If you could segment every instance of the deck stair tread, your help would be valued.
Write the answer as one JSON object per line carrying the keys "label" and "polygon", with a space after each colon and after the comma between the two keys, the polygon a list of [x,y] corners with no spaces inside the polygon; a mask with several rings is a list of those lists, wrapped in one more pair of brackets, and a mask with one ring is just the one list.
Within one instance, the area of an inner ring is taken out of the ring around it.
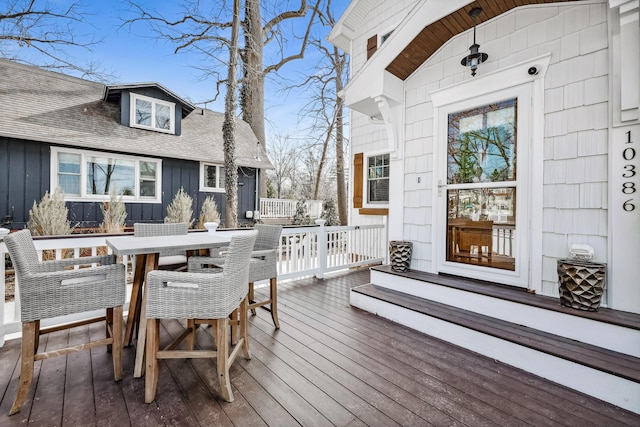
{"label": "deck stair tread", "polygon": [[448,322],[555,356],[623,378],[640,383],[640,358],[635,357],[531,328],[506,321],[404,293],[372,284],[367,284],[352,289],[352,291]]}
{"label": "deck stair tread", "polygon": [[395,272],[388,265],[371,267],[371,270],[444,286],[519,303],[535,307],[620,326],[640,331],[640,315],[633,313],[610,309],[606,307],[602,307],[596,312],[580,310],[562,306],[557,298],[530,293],[524,288],[519,288],[475,279],[461,278],[457,276],[444,274],[436,274],[412,270],[404,272]]}

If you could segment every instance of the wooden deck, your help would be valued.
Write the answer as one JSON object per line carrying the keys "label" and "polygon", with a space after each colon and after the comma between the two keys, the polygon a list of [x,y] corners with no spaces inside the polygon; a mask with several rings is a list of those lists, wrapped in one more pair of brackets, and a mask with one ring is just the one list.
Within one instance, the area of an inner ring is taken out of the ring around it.
{"label": "wooden deck", "polygon": [[[156,402],[144,404],[144,379],[133,379],[133,348],[125,348],[124,379],[117,384],[113,381],[110,357],[103,348],[38,362],[35,370],[34,385],[21,413],[10,417],[6,416],[16,391],[19,371],[19,340],[8,341],[0,351],[0,426],[22,425],[43,426],[158,426],[162,425],[199,426],[297,425],[316,426],[330,425],[351,426],[435,425],[502,426],[534,425],[595,426],[640,425],[639,416],[479,355],[411,330],[349,306],[349,288],[369,282],[368,270],[362,270],[322,280],[308,279],[279,285],[281,331],[274,330],[269,313],[259,309],[257,316],[250,319],[252,360],[238,358],[231,371],[236,402],[229,404],[220,400],[215,377],[215,364],[207,360],[171,360],[162,362]],[[53,334],[40,341],[49,349],[102,333],[102,326],[94,325]],[[160,339],[165,342],[183,330],[182,322],[164,321]],[[206,329],[200,331],[199,343],[203,345],[213,342]]]}

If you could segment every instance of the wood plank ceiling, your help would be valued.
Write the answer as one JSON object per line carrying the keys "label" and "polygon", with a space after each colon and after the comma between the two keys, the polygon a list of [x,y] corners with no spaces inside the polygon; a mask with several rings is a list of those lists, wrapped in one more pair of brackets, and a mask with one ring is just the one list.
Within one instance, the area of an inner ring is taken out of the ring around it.
{"label": "wood plank ceiling", "polygon": [[474,27],[473,22],[468,13],[473,7],[480,7],[484,10],[476,19],[476,24],[480,24],[519,6],[534,4],[567,2],[576,0],[477,0],[472,3],[425,27],[385,69],[400,79],[404,80],[410,75],[445,43],[454,36]]}

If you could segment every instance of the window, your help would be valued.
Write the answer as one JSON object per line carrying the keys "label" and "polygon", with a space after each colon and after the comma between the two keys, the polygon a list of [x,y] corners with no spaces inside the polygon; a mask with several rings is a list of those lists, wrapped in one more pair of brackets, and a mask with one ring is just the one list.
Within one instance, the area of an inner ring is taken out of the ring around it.
{"label": "window", "polygon": [[224,191],[225,168],[223,166],[219,165],[208,164],[202,163],[201,168],[200,191]]}
{"label": "window", "polygon": [[367,164],[367,192],[368,196],[367,201],[369,203],[388,203],[389,197],[389,154],[382,154],[368,157]]}
{"label": "window", "polygon": [[175,111],[175,104],[136,94],[131,92],[131,108],[130,125],[134,127],[152,130],[169,133],[175,133],[175,125],[174,121]]}
{"label": "window", "polygon": [[67,200],[76,200],[80,201],[88,199],[107,200],[112,190],[118,195],[122,195],[125,201],[139,201],[160,202],[160,182],[161,160],[148,159],[69,149],[60,149],[52,148],[52,188],[59,187],[64,191]]}

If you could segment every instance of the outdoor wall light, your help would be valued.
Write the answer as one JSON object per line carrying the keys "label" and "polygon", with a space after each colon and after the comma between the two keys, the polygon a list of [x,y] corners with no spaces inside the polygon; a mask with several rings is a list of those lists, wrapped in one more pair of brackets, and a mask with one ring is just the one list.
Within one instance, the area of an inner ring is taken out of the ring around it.
{"label": "outdoor wall light", "polygon": [[261,152],[260,141],[257,141],[256,148],[256,152],[254,156],[254,160],[259,161],[261,161],[261,155],[260,157]]}
{"label": "outdoor wall light", "polygon": [[488,54],[479,52],[479,46],[476,42],[476,27],[475,18],[482,12],[482,8],[478,7],[473,7],[468,13],[472,19],[474,24],[473,31],[473,44],[469,47],[470,53],[460,61],[463,66],[467,66],[471,68],[471,75],[475,76],[478,65],[484,62],[488,59]]}

